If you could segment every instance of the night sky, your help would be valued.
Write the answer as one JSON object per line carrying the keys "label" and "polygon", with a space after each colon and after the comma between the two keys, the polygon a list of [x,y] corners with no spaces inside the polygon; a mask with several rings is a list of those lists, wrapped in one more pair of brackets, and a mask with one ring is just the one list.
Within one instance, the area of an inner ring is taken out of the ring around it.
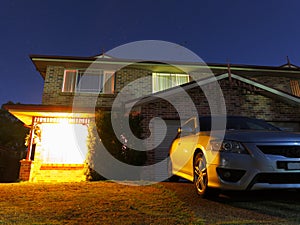
{"label": "night sky", "polygon": [[105,1],[96,0],[2,0],[0,10],[0,47],[1,51],[0,66],[0,105],[10,100],[27,104],[37,104],[41,103],[43,80],[29,59],[29,54],[80,56],[93,56],[101,53],[103,49],[108,51],[116,47],[133,41],[150,40],[161,40],[175,43],[183,46],[194,52],[206,62],[211,63],[225,63],[244,64],[278,66],[286,63],[286,56],[289,56],[291,63],[300,65],[300,1],[296,0],[253,0],[249,1],[237,0],[197,0],[193,1],[185,0],[109,0]]}

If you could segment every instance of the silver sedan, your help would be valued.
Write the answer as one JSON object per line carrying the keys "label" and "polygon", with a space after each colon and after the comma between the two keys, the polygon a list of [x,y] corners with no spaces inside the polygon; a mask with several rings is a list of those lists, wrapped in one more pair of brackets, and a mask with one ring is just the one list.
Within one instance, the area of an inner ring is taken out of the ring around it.
{"label": "silver sedan", "polygon": [[169,158],[168,169],[170,180],[176,180],[178,176],[194,182],[197,193],[203,197],[218,193],[219,190],[248,190],[271,189],[296,189],[300,190],[300,134],[283,131],[261,120],[237,116],[230,116],[226,117],[208,117],[192,118],[185,123],[182,127],[178,129],[178,134],[171,146],[169,153]]}

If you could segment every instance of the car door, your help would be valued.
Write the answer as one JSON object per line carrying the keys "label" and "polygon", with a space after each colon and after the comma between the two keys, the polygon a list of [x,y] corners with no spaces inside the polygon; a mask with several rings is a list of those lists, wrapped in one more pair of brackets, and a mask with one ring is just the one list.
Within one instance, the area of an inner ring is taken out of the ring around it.
{"label": "car door", "polygon": [[173,143],[171,155],[172,162],[173,164],[173,168],[177,171],[190,175],[192,175],[193,171],[192,166],[193,168],[193,155],[195,148],[197,144],[198,137],[196,134],[196,122],[194,118],[192,118],[185,123],[179,128],[179,132],[178,137]]}

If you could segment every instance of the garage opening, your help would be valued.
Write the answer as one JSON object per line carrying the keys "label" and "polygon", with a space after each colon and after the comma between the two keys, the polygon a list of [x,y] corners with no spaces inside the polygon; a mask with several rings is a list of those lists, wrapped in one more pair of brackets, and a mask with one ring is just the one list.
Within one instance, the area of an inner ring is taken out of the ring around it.
{"label": "garage opening", "polygon": [[[164,160],[168,157],[169,149],[170,146],[172,142],[177,134],[177,131],[180,126],[180,120],[164,120],[166,124],[167,128],[167,131],[165,137],[162,142],[161,142],[157,148],[155,148],[154,158],[155,164]],[[167,163],[165,162],[162,164],[156,164],[155,171],[155,180],[164,180],[167,176],[168,175],[167,170]],[[157,143],[157,141],[161,139],[161,138],[164,134],[163,129],[163,125],[159,119],[153,121],[154,127],[154,142]]]}

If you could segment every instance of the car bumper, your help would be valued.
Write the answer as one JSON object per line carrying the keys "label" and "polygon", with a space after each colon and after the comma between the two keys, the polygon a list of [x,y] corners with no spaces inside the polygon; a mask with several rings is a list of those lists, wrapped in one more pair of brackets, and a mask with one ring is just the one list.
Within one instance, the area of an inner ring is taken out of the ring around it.
{"label": "car bumper", "polygon": [[[225,190],[250,190],[273,189],[287,189],[300,188],[300,170],[295,170],[279,169],[277,165],[277,161],[284,162],[290,162],[290,159],[275,156],[257,155],[256,156],[248,155],[231,154],[225,153],[227,154],[219,154],[208,167],[208,171],[209,181],[208,186]],[[300,159],[294,159],[291,161],[300,162]]]}

